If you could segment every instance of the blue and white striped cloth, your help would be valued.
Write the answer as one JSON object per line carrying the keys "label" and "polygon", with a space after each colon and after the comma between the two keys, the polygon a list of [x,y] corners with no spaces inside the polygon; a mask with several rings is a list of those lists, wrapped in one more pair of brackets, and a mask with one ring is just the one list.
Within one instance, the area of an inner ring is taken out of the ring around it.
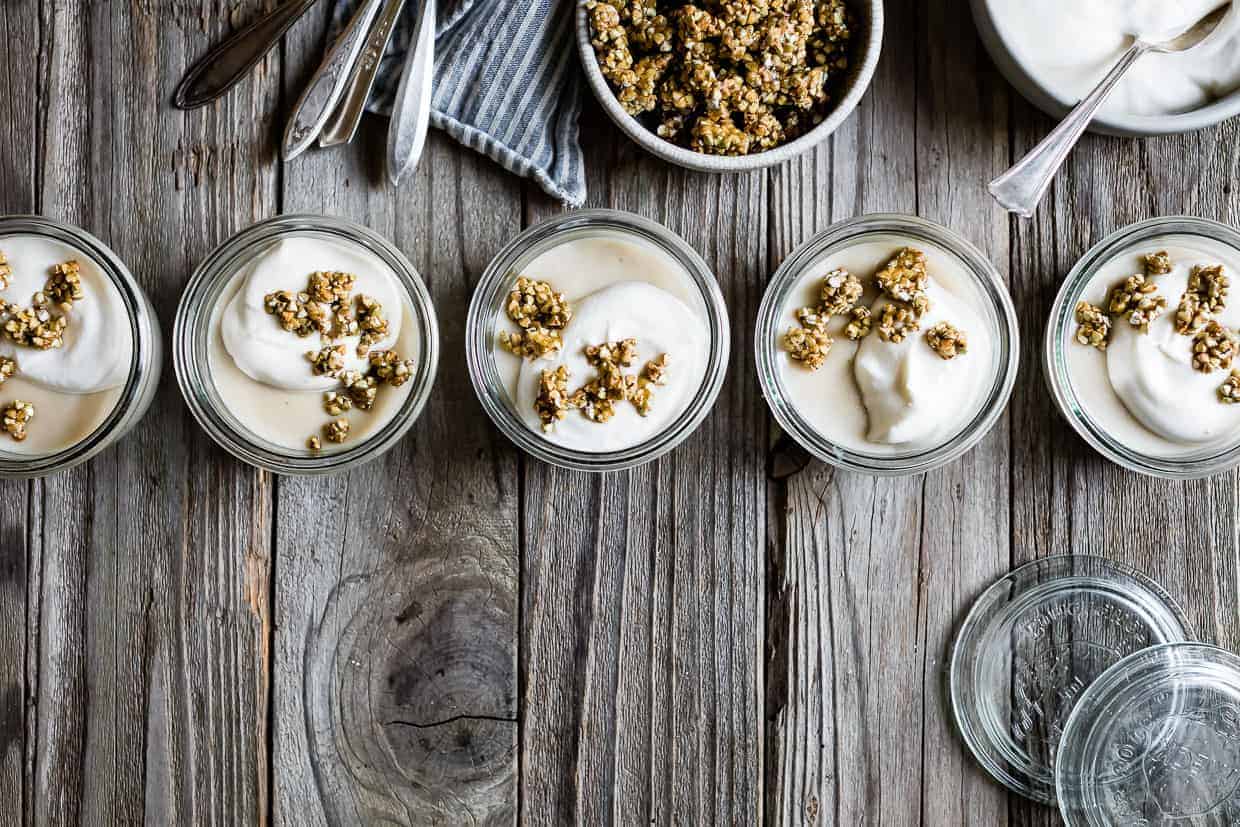
{"label": "blue and white striped cloth", "polygon": [[[573,40],[574,0],[448,0],[440,5],[436,44],[431,123],[466,146],[484,154],[515,174],[535,180],[545,191],[572,206],[581,206],[586,196],[584,161],[578,139],[581,81]],[[385,115],[389,113],[409,42],[415,29],[419,0],[408,1],[383,59],[367,110]],[[361,0],[336,0],[335,25],[342,27]]]}

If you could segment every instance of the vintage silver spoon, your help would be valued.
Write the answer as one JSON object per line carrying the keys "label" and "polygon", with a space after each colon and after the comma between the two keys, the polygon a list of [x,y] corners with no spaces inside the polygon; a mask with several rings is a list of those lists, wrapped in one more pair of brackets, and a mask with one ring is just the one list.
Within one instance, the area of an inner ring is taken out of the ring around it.
{"label": "vintage silver spoon", "polygon": [[189,69],[175,90],[174,103],[176,107],[187,110],[202,106],[222,96],[242,78],[278,43],[289,28],[319,0],[289,0],[238,31],[212,48]]}
{"label": "vintage silver spoon", "polygon": [[404,0],[386,0],[353,70],[340,103],[319,136],[319,145],[324,148],[350,142],[356,132],[377,76],[378,69],[404,5]]}
{"label": "vintage silver spoon", "polygon": [[363,0],[336,40],[329,48],[322,62],[303,91],[294,107],[285,131],[282,150],[283,159],[287,162],[293,160],[315,142],[344,92],[353,67],[361,52],[372,23],[379,10],[382,0]]}
{"label": "vintage silver spoon", "polygon": [[1127,71],[1142,57],[1151,53],[1183,53],[1201,45],[1209,39],[1232,8],[1233,3],[1229,0],[1176,37],[1162,42],[1149,42],[1138,39],[1093,91],[1073,109],[1048,136],[1007,172],[990,182],[988,189],[994,198],[1007,210],[1026,218],[1031,217],[1058,171],[1101,106]]}
{"label": "vintage silver spoon", "polygon": [[436,0],[424,0],[415,33],[408,47],[408,54],[394,101],[389,128],[386,161],[389,180],[396,186],[404,173],[416,167],[424,147],[431,106],[436,20]]}

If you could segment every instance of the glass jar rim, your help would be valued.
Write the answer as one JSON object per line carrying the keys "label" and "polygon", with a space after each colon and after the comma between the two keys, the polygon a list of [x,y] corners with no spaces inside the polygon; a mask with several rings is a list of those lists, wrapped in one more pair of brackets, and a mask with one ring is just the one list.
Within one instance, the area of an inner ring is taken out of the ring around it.
{"label": "glass jar rim", "polygon": [[1132,246],[1162,236],[1196,236],[1224,244],[1240,254],[1240,232],[1220,222],[1197,217],[1178,215],[1152,218],[1120,228],[1091,247],[1076,263],[1065,278],[1050,309],[1044,338],[1043,371],[1048,388],[1061,414],[1081,437],[1105,458],[1131,471],[1168,479],[1194,479],[1221,473],[1240,465],[1240,432],[1231,448],[1221,451],[1215,446],[1209,446],[1174,457],[1158,457],[1131,449],[1110,436],[1102,426],[1086,413],[1072,385],[1066,362],[1065,337],[1073,323],[1076,303],[1087,285],[1101,267]]}
{"label": "glass jar rim", "polygon": [[[178,305],[173,330],[173,364],[181,392],[193,416],[213,440],[240,461],[281,474],[310,476],[341,472],[374,459],[389,451],[414,425],[429,398],[439,364],[438,324],[430,294],[417,270],[398,248],[371,228],[337,217],[303,213],[283,215],[260,221],[236,233],[212,250],[192,273]],[[206,370],[206,338],[212,304],[237,272],[242,260],[279,238],[306,234],[324,235],[336,241],[361,247],[389,267],[408,295],[420,336],[420,351],[414,376],[408,380],[413,388],[389,421],[371,436],[342,451],[298,454],[264,442],[247,431],[217,398]]]}
{"label": "glass jar rim", "polygon": [[125,424],[136,407],[141,406],[144,397],[141,378],[154,370],[158,382],[160,346],[152,340],[153,318],[144,325],[142,314],[149,305],[141,286],[118,255],[100,239],[80,227],[38,215],[10,215],[0,217],[0,237],[23,234],[43,236],[78,249],[87,255],[119,293],[130,325],[133,354],[121,396],[103,421],[85,438],[57,452],[30,456],[0,453],[0,478],[24,478],[39,477],[69,469],[87,461],[109,446],[118,428]]}
{"label": "glass jar rim", "polygon": [[[609,209],[576,210],[536,223],[513,238],[494,256],[482,274],[471,299],[466,325],[466,349],[471,380],[482,407],[499,430],[522,450],[540,460],[562,468],[595,472],[619,470],[647,463],[671,451],[691,435],[711,411],[725,380],[731,347],[727,309],[715,275],[699,254],[680,236],[655,221],[625,211]],[[499,376],[493,353],[494,321],[515,276],[514,271],[537,255],[567,240],[565,236],[579,237],[600,231],[610,231],[637,237],[670,256],[683,268],[701,296],[711,340],[703,382],[685,409],[661,431],[638,445],[611,452],[584,452],[552,443],[534,431],[517,415]]]}
{"label": "glass jar rim", "polygon": [[[1015,383],[1019,357],[1019,328],[1011,296],[996,267],[976,246],[948,227],[916,216],[886,213],[865,214],[833,224],[799,245],[783,260],[767,287],[759,307],[754,342],[758,378],[767,404],[780,427],[808,452],[824,462],[843,469],[879,476],[901,476],[927,472],[950,462],[972,449],[991,429],[1003,413]],[[780,312],[800,277],[834,247],[876,235],[903,235],[935,245],[960,260],[990,304],[998,330],[999,359],[987,398],[972,419],[943,443],[907,454],[881,455],[848,449],[827,439],[798,412],[785,391],[776,361],[776,345]]]}

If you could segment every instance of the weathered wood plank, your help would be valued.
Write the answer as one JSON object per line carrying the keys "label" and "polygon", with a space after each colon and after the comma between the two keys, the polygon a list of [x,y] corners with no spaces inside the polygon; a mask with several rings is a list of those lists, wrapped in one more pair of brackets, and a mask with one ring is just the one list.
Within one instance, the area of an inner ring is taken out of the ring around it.
{"label": "weathered wood plank", "polygon": [[[31,808],[29,749],[32,743],[35,721],[27,703],[37,678],[29,673],[27,660],[32,629],[27,618],[38,612],[38,562],[35,556],[37,512],[32,516],[32,484],[25,481],[0,481],[0,824],[21,823]],[[37,203],[34,170],[38,131],[38,95],[31,92],[39,89],[40,41],[38,7],[34,3],[6,4],[0,11],[0,32],[12,50],[0,82],[0,120],[6,152],[0,153],[0,213],[34,213]]]}
{"label": "weathered wood plank", "polygon": [[[185,411],[168,366],[158,399],[147,418],[129,438],[85,467],[47,479],[37,488],[43,523],[38,527],[41,577],[37,623],[37,734],[32,750],[31,822],[62,823],[88,817],[115,823],[234,823],[258,821],[266,811],[269,483],[212,448]],[[223,237],[273,207],[273,171],[262,166],[268,121],[277,99],[274,58],[225,102],[188,116],[173,111],[165,99],[190,60],[231,26],[221,9],[50,2],[42,3],[42,140],[38,171],[42,212],[83,226],[108,241],[144,285],[163,320],[171,319],[182,286],[192,267]]]}
{"label": "weathered wood plank", "polygon": [[[1012,502],[1012,564],[1049,554],[1096,553],[1136,566],[1159,582],[1183,605],[1201,638],[1234,649],[1240,646],[1240,596],[1237,591],[1236,476],[1232,473],[1207,480],[1180,483],[1157,480],[1127,472],[1103,460],[1062,420],[1038,373],[1046,312],[1064,277],[1087,248],[1123,225],[1154,216],[1186,213],[1235,223],[1240,199],[1232,183],[1240,155],[1240,127],[1234,122],[1193,135],[1134,141],[1088,135],[1071,158],[1033,222],[1014,222],[1013,283],[1025,337],[1023,378],[1012,401],[1012,463],[1022,476],[1022,484],[1014,487]],[[1054,124],[1023,103],[1013,107],[1014,150],[1023,154]],[[1045,808],[1015,800],[1013,824],[1059,824],[1058,816]]]}
{"label": "weathered wood plank", "polygon": [[[771,823],[1003,823],[1004,795],[961,753],[942,694],[947,647],[956,621],[983,584],[1007,567],[1008,430],[1002,423],[964,459],[922,477],[884,480],[837,472],[815,462],[785,482],[773,482],[771,583],[767,649],[772,653],[768,670],[767,818]],[[970,24],[965,6],[888,3],[885,54],[871,92],[856,116],[822,149],[773,172],[771,270],[795,245],[835,221],[873,210],[917,213],[961,231],[1005,269],[1007,258],[1007,221],[990,203],[982,184],[1007,161],[1006,91],[992,73],[978,43],[953,35]],[[947,38],[959,46],[949,51],[917,48]]]}
{"label": "weathered wood plank", "polygon": [[[517,809],[517,476],[515,451],[493,430],[473,395],[464,358],[464,318],[474,283],[491,256],[520,228],[521,184],[487,160],[432,132],[420,168],[396,191],[384,182],[382,167],[386,120],[369,118],[351,147],[311,152],[285,167],[283,209],[333,214],[365,224],[390,239],[409,256],[427,282],[440,318],[441,362],[433,397],[412,432],[383,459],[343,476],[325,479],[279,479],[277,489],[276,639],[274,709],[275,823],[294,825],[325,823],[512,823]],[[324,19],[297,29],[287,49],[286,97],[292,101],[321,54]]]}
{"label": "weathered wood plank", "polygon": [[[765,174],[713,177],[688,173],[651,159],[626,140],[591,105],[583,138],[591,171],[590,204],[634,211],[663,223],[691,243],[715,269],[731,315],[733,335],[730,375],[714,411],[696,434],[669,456],[634,471],[597,476],[562,471],[531,461],[524,462],[522,666],[522,820],[531,823],[754,823],[760,816],[762,615],[765,415],[756,386],[750,337],[761,292],[765,256]],[[531,221],[559,211],[543,195],[531,194]]]}

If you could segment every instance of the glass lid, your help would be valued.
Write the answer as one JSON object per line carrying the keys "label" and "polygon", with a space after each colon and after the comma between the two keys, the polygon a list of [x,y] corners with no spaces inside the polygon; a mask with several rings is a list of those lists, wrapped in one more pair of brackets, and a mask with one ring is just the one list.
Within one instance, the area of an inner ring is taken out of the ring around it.
{"label": "glass lid", "polygon": [[1231,653],[1205,644],[1183,643],[1160,646],[1128,656],[1084,692],[1067,723],[1061,743],[1057,771],[1061,810],[1068,827],[1126,825],[1150,827],[1222,827],[1240,824],[1240,658]]}
{"label": "glass lid", "polygon": [[950,692],[953,711],[964,741],[986,770],[1008,788],[1036,801],[1055,803],[1055,758],[1068,717],[1083,691],[1111,667],[1130,654],[1160,644],[1185,641],[1192,637],[1183,612],[1162,588],[1139,572],[1097,556],[1071,555],[1040,559],[1018,568],[987,589],[973,606],[961,627],[951,653]]}

